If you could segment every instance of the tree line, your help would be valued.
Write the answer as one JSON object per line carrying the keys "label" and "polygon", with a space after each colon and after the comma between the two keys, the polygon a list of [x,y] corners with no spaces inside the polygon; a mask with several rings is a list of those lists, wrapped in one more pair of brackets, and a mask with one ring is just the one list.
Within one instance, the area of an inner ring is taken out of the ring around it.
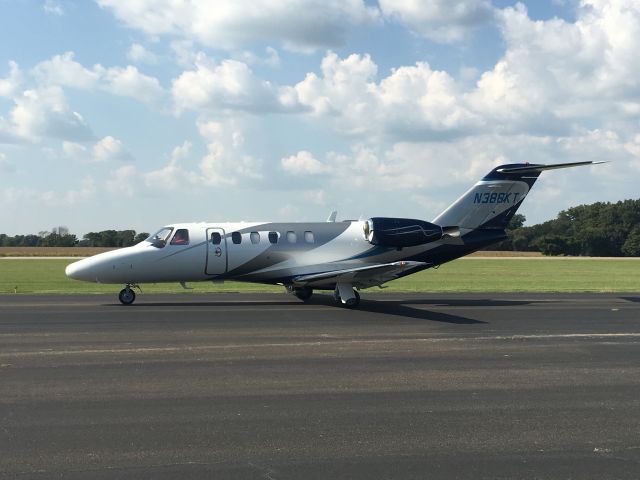
{"label": "tree line", "polygon": [[61,226],[53,228],[51,231],[42,231],[36,234],[9,236],[5,234],[0,234],[0,246],[5,247],[72,247],[76,246],[83,247],[111,247],[115,248],[132,246],[147,238],[150,233],[142,232],[138,233],[134,230],[106,230],[98,232],[90,232],[84,235],[82,239],[78,239],[75,234],[70,234],[67,227]]}
{"label": "tree line", "polygon": [[523,215],[514,215],[507,231],[509,238],[497,246],[489,249],[521,251],[538,251],[546,255],[601,256],[640,256],[640,199],[619,201],[615,203],[605,202],[576,206],[560,212],[555,219],[528,227],[522,226],[525,219]]}

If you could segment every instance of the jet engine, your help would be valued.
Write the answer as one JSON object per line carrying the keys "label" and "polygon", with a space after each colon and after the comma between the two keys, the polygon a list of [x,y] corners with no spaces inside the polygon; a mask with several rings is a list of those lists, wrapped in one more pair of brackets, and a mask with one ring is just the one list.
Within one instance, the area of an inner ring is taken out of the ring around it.
{"label": "jet engine", "polygon": [[367,220],[364,224],[364,233],[366,238],[371,244],[395,248],[416,246],[436,241],[444,237],[459,237],[459,229],[456,227],[443,227],[426,221],[414,219],[379,217],[375,217]]}

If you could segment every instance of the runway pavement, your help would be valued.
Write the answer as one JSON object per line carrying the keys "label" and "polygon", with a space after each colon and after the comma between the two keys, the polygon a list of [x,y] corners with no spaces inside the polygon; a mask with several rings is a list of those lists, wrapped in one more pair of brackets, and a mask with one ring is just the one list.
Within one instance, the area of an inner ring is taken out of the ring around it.
{"label": "runway pavement", "polygon": [[141,295],[132,307],[120,307],[115,296],[0,296],[0,478],[272,479],[573,478],[640,478],[640,294],[365,294],[359,311],[338,308],[328,296],[319,296],[307,305],[288,295]]}

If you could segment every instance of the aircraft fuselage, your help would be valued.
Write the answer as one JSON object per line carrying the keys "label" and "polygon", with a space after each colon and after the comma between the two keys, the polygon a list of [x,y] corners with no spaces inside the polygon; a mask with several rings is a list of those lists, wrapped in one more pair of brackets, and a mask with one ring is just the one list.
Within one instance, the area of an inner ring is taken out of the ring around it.
{"label": "aircraft fuselage", "polygon": [[[74,279],[104,283],[134,284],[150,282],[179,282],[233,279],[243,281],[277,284],[291,283],[298,276],[399,261],[407,258],[428,260],[426,252],[442,245],[442,241],[412,247],[396,248],[372,245],[364,235],[365,220],[339,222],[289,223],[249,222],[235,223],[198,223],[174,224],[166,227],[168,232],[162,244],[154,244],[152,238],[130,247],[104,253],[76,262],[68,267],[67,275]],[[174,244],[169,240],[179,230],[187,230],[188,243]],[[332,289],[336,283],[328,282],[324,287]]]}

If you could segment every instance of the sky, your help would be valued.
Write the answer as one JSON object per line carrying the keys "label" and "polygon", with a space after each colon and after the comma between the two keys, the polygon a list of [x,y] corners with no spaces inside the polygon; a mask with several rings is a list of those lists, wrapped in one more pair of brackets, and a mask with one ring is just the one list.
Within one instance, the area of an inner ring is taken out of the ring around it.
{"label": "sky", "polygon": [[42,232],[63,225],[79,236],[91,231],[130,229],[147,232],[177,221],[324,221],[333,209],[341,220],[385,216],[432,219],[492,168],[503,163],[554,163],[591,160],[611,163],[578,169],[544,172],[521,209],[529,225],[554,218],[560,210],[581,204],[639,198],[640,158],[640,3],[636,0],[422,0],[0,0],[0,232],[12,235]]}

